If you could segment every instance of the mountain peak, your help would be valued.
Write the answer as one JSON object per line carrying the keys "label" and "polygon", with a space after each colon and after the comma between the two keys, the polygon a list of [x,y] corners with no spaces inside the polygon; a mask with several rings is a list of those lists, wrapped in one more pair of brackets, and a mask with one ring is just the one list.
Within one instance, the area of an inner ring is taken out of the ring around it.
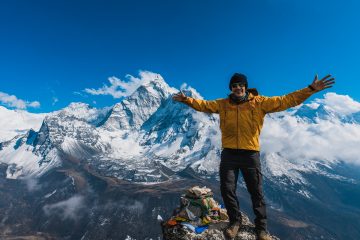
{"label": "mountain peak", "polygon": [[90,117],[90,115],[94,115],[97,110],[88,104],[80,102],[73,102],[68,105],[68,106],[61,110],[56,113],[59,113],[61,117],[61,115],[62,115],[74,117],[78,119],[86,119]]}
{"label": "mountain peak", "polygon": [[173,94],[179,91],[174,88],[170,87],[161,76],[161,75],[150,72],[140,72],[140,76],[141,80],[137,79],[132,81],[141,81],[141,83],[137,89],[129,96],[125,98],[120,102],[114,105],[111,113],[103,125],[106,129],[137,129],[159,108],[161,104]]}
{"label": "mountain peak", "polygon": [[71,118],[69,119],[76,119],[81,121],[86,122],[92,125],[96,125],[103,121],[105,117],[111,109],[111,107],[106,107],[98,109],[86,103],[78,102],[72,102],[66,107],[58,111],[51,113],[48,118],[53,118],[63,121],[69,121],[65,119]]}
{"label": "mountain peak", "polygon": [[177,91],[176,89],[169,86],[164,79],[160,74],[153,73],[151,72],[143,71],[139,74],[142,81],[141,85],[135,90],[133,94],[132,94],[127,98],[137,97],[145,91],[154,96],[159,96],[163,98],[167,98],[170,94],[176,93]]}
{"label": "mountain peak", "polygon": [[87,109],[92,107],[89,104],[81,102],[71,102],[66,108],[71,109],[75,109],[84,108]]}
{"label": "mountain peak", "polygon": [[309,120],[312,122],[316,122],[319,120],[324,120],[346,122],[360,122],[358,117],[360,113],[360,104],[349,97],[336,94],[337,93],[328,93],[324,95],[325,99],[316,99],[309,103],[303,104],[299,107],[293,112],[298,117]]}

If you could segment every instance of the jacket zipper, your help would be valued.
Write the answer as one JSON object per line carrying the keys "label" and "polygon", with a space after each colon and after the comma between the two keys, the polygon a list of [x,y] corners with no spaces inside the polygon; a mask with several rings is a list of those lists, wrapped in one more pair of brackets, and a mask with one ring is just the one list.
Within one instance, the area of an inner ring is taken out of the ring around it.
{"label": "jacket zipper", "polygon": [[237,149],[239,149],[239,139],[238,141],[239,138],[238,133],[239,135],[238,126],[238,112],[239,106],[236,106],[237,112],[237,119],[236,123],[237,121],[236,135]]}
{"label": "jacket zipper", "polygon": [[225,128],[226,122],[227,112],[227,108],[225,105],[225,114],[223,127]]}
{"label": "jacket zipper", "polygon": [[255,132],[254,125],[254,110],[251,111],[252,118],[251,127],[253,132]]}

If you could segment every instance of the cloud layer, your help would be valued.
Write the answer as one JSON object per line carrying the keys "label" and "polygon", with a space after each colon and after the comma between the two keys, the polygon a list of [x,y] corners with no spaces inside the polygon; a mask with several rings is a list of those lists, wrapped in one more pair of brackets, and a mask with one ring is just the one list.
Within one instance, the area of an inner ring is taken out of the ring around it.
{"label": "cloud layer", "polygon": [[43,209],[46,215],[53,215],[55,214],[61,216],[63,220],[68,219],[77,220],[79,216],[79,212],[85,207],[84,201],[84,197],[80,195],[75,195],[68,199],[54,204],[44,205]]}
{"label": "cloud layer", "polygon": [[340,95],[333,92],[329,92],[325,94],[323,99],[316,99],[315,102],[316,103],[325,105],[327,109],[329,109],[334,112],[345,115],[352,114],[360,111],[360,103],[358,102],[357,102],[347,95]]}
{"label": "cloud layer", "polygon": [[360,136],[360,126],[356,124],[334,122],[330,121],[322,120],[316,123],[299,122],[294,116],[287,116],[280,119],[275,119],[267,118],[264,127],[262,134],[262,149],[266,152],[278,152],[290,159],[295,159],[297,161],[306,163],[307,159],[317,160],[330,162],[343,161],[360,165],[360,161],[359,157],[360,151],[358,147]]}
{"label": "cloud layer", "polygon": [[359,148],[360,130],[360,124],[344,122],[334,118],[346,116],[360,112],[360,103],[355,101],[348,96],[340,95],[333,93],[326,93],[322,99],[317,99],[305,105],[312,106],[314,112],[321,104],[330,111],[330,118],[326,119],[319,119],[314,122],[308,121],[301,119],[293,112],[274,113],[265,119],[264,126],[261,136],[261,145],[262,153],[266,156],[264,164],[272,176],[278,176],[282,175],[289,176],[293,179],[303,179],[297,172],[317,172],[322,171],[320,165],[330,168],[338,163],[344,162],[356,166],[360,166],[360,152]]}
{"label": "cloud layer", "polygon": [[25,109],[29,107],[35,108],[39,108],[40,107],[40,103],[37,101],[35,101],[31,102],[20,99],[19,99],[14,95],[10,95],[6,93],[2,92],[0,92],[0,103],[8,107],[19,109]]}
{"label": "cloud layer", "polygon": [[133,76],[129,74],[125,76],[127,80],[122,80],[113,76],[113,77],[108,78],[110,85],[104,84],[101,88],[95,89],[91,88],[87,88],[83,91],[89,94],[94,95],[109,95],[116,99],[128,96],[132,94],[138,87],[146,83],[155,79],[162,78],[159,74],[147,71],[139,71],[139,78]]}

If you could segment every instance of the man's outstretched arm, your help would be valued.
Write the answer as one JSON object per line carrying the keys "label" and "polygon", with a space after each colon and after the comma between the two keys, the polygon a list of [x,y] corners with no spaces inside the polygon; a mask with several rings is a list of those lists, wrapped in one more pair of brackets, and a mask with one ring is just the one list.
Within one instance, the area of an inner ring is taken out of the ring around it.
{"label": "man's outstretched arm", "polygon": [[267,113],[283,111],[287,109],[298,105],[303,102],[313,94],[328,88],[332,87],[336,80],[330,75],[326,76],[319,81],[317,74],[312,83],[307,87],[289,94],[283,96],[267,97],[261,97],[261,107],[264,112]]}
{"label": "man's outstretched arm", "polygon": [[173,100],[181,102],[186,104],[194,109],[198,111],[209,113],[218,113],[219,111],[219,109],[218,102],[214,100],[215,101],[208,101],[204,100],[196,99],[189,97],[185,96],[185,95],[182,91],[178,93],[173,95]]}

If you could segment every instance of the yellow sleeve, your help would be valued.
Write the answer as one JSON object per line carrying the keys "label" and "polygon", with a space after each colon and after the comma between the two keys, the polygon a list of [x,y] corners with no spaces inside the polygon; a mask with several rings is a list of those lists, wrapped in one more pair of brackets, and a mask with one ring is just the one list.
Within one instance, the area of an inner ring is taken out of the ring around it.
{"label": "yellow sleeve", "polygon": [[283,111],[287,109],[298,105],[305,101],[308,98],[314,93],[317,92],[312,90],[308,87],[301,89],[286,95],[282,96],[267,97],[261,96],[261,101],[260,99],[261,105],[261,109],[266,113],[276,112]]}
{"label": "yellow sleeve", "polygon": [[219,113],[219,104],[218,100],[214,100],[210,101],[205,100],[195,99],[190,97],[186,97],[186,99],[182,102],[184,103],[196,110],[201,112],[212,113]]}

